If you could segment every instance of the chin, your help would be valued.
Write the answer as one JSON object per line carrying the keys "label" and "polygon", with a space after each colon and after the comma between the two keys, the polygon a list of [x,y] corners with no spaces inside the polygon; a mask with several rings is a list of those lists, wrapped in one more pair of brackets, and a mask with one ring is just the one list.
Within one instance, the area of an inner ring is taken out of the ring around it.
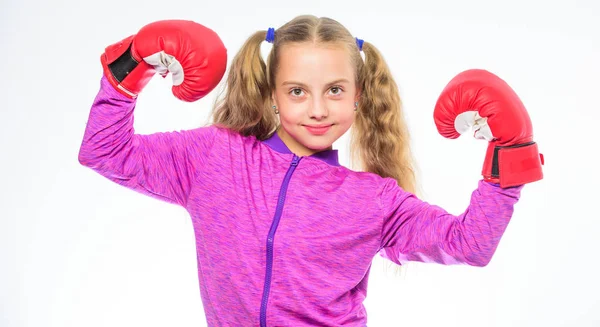
{"label": "chin", "polygon": [[[327,139],[316,140],[306,139],[308,140],[303,140],[302,144],[306,147],[312,150],[317,151],[322,151],[327,149],[332,146],[333,142],[331,142]],[[314,138],[314,135],[313,137],[310,138]]]}

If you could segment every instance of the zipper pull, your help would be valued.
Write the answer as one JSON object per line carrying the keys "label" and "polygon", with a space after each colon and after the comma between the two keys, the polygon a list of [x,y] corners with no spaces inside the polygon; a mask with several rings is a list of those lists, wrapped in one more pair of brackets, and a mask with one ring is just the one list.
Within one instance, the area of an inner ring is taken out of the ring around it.
{"label": "zipper pull", "polygon": [[294,154],[293,159],[291,163],[292,166],[297,166],[301,158]]}

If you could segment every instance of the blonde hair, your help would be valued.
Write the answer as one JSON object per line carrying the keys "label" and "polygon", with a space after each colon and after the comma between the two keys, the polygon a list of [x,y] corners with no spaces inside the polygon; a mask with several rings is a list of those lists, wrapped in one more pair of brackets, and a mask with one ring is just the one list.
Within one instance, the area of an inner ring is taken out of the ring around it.
{"label": "blonde hair", "polygon": [[245,136],[253,135],[260,140],[266,139],[278,128],[278,118],[272,109],[271,95],[275,88],[275,76],[279,63],[279,49],[287,43],[300,43],[332,44],[345,47],[355,68],[357,90],[361,91],[356,119],[351,129],[350,149],[353,168],[395,179],[404,190],[416,193],[416,182],[414,162],[410,149],[410,137],[401,108],[401,101],[397,85],[383,57],[375,46],[365,40],[362,45],[363,61],[355,38],[346,28],[334,19],[301,14],[276,30],[272,49],[265,64],[261,54],[261,47],[268,31],[259,31],[250,36],[233,59],[227,79],[225,93],[216,103],[212,118],[215,124],[236,131]]}

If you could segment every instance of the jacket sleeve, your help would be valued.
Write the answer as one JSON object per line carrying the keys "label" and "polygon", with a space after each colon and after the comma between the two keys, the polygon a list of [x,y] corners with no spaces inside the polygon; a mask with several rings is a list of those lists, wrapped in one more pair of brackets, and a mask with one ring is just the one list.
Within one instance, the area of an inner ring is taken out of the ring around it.
{"label": "jacket sleeve", "polygon": [[388,178],[381,192],[381,202],[384,218],[382,232],[381,256],[401,265],[406,262],[415,261],[448,265],[455,264],[465,264],[473,266],[486,266],[490,261],[511,218],[523,185],[503,189],[497,185],[480,180],[477,187],[471,194],[470,203],[465,211],[456,217],[439,207],[420,200],[413,194],[405,191],[398,186],[395,180]]}
{"label": "jacket sleeve", "polygon": [[215,127],[203,127],[185,131],[163,132],[146,135],[135,134],[133,112],[135,108],[136,100],[128,98],[117,92],[103,75],[100,85],[100,89],[92,104],[78,158],[80,163],[112,181],[123,186],[154,198],[170,203],[185,206],[197,172],[201,168],[210,149],[215,133]]}

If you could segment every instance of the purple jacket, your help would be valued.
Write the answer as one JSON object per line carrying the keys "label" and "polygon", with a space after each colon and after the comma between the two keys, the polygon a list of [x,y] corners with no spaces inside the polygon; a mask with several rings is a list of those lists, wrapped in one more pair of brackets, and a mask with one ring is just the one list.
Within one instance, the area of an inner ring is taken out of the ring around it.
{"label": "purple jacket", "polygon": [[79,155],[79,162],[118,184],[154,198],[185,207],[192,219],[196,240],[199,286],[208,326],[366,326],[367,314],[363,302],[366,297],[369,272],[373,258],[378,254],[398,264],[413,261],[484,266],[490,261],[509,222],[523,186],[505,189],[481,180],[472,194],[469,207],[463,214],[456,216],[439,207],[424,202],[398,186],[395,180],[371,173],[351,171],[338,163],[337,150],[331,150],[304,157],[295,156],[276,135],[263,142],[212,126],[180,131],[139,135],[133,129],[135,101],[124,97],[102,77],[100,90],[92,105]]}

